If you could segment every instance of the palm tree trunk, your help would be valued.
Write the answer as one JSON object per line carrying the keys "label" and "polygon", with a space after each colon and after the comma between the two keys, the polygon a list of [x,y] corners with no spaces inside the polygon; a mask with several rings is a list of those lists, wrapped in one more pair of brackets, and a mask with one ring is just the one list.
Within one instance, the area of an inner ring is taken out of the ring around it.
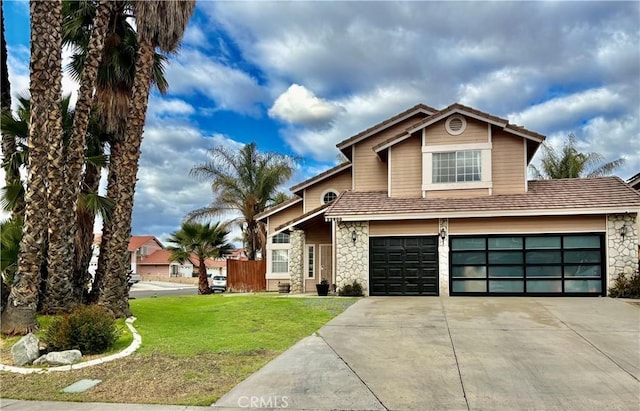
{"label": "palm tree trunk", "polygon": [[47,2],[30,0],[31,26],[31,53],[30,76],[31,113],[28,145],[30,149],[26,201],[25,219],[19,257],[17,279],[12,288],[7,306],[2,314],[2,322],[1,331],[6,334],[25,334],[39,328],[35,316],[39,297],[40,267],[43,260],[43,247],[46,238],[47,220],[47,189],[46,185],[47,167],[47,150],[49,138],[55,139],[55,133],[61,133],[60,115],[61,83],[61,36],[62,4],[61,0]]}
{"label": "palm tree trunk", "polygon": [[205,294],[211,294],[212,292],[211,287],[209,286],[206,269],[205,258],[199,255],[199,261],[198,284],[198,294],[204,295]]}
{"label": "palm tree trunk", "polygon": [[114,173],[112,192],[107,194],[115,203],[110,222],[110,237],[106,246],[106,265],[104,271],[103,286],[101,290],[98,302],[108,308],[118,317],[130,316],[128,300],[127,275],[129,269],[128,250],[128,244],[131,232],[131,221],[139,157],[151,81],[152,72],[154,61],[154,46],[144,39],[139,40],[134,83],[131,96],[129,115],[125,131],[124,138],[117,142],[122,147],[118,147],[111,153],[110,172]]}
{"label": "palm tree trunk", "polygon": [[[75,299],[73,276],[74,251],[77,226],[77,203],[80,192],[86,137],[90,114],[93,103],[94,90],[99,66],[102,59],[102,52],[111,12],[111,1],[101,0],[97,8],[89,41],[86,59],[82,74],[77,102],[75,108],[73,131],[68,147],[64,150],[61,133],[54,149],[50,150],[49,163],[49,181],[50,187],[49,206],[49,225],[50,239],[48,255],[48,269],[47,290],[43,308],[45,312],[53,314],[68,311],[81,300]],[[63,158],[66,150],[66,163]]]}

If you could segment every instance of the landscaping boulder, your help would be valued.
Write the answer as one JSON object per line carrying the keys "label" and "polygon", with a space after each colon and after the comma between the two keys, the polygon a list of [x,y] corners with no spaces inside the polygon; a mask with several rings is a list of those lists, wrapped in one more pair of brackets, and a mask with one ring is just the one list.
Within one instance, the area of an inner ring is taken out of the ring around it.
{"label": "landscaping boulder", "polygon": [[20,339],[11,349],[13,357],[14,363],[17,366],[22,366],[26,364],[31,364],[39,355],[39,339],[34,334],[30,333]]}
{"label": "landscaping boulder", "polygon": [[51,352],[40,357],[33,362],[34,365],[50,365],[54,366],[59,365],[69,365],[78,362],[82,357],[82,353],[78,350],[68,350],[64,351],[56,352]]}

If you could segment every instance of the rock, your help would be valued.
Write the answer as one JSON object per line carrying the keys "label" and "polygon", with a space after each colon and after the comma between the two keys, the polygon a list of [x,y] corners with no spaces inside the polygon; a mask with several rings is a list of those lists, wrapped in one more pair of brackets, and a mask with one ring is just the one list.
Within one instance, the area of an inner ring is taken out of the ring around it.
{"label": "rock", "polygon": [[35,365],[69,365],[79,361],[82,357],[81,351],[77,350],[66,350],[68,351],[51,352],[36,359],[33,363]]}
{"label": "rock", "polygon": [[14,363],[17,366],[22,366],[26,364],[31,364],[39,355],[39,339],[34,334],[30,333],[20,339],[11,349],[13,357]]}

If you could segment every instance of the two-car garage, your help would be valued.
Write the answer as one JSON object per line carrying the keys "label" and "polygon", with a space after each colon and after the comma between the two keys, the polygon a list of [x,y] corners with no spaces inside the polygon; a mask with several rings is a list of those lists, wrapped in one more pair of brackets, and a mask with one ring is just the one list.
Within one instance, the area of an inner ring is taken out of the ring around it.
{"label": "two-car garage", "polygon": [[445,241],[436,236],[404,236],[370,237],[369,242],[369,273],[370,295],[412,295],[433,296],[439,294],[438,248],[447,240],[448,248],[449,293],[454,296],[475,295],[599,296],[605,294],[605,272],[604,235],[600,233],[556,233],[544,235],[467,235],[451,236]]}

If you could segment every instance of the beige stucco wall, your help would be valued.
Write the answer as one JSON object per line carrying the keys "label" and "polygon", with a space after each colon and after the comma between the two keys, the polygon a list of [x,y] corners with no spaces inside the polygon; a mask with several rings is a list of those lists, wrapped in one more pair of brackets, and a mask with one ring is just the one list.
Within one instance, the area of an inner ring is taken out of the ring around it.
{"label": "beige stucco wall", "polygon": [[302,201],[296,204],[279,211],[268,217],[268,233],[269,235],[275,232],[276,228],[281,225],[303,214]]}
{"label": "beige stucco wall", "polygon": [[488,127],[486,123],[467,117],[465,117],[467,124],[465,131],[461,134],[456,136],[450,134],[446,131],[445,126],[446,118],[431,125],[425,129],[426,134],[426,145],[448,145],[457,144],[480,143],[485,143],[489,142]]}
{"label": "beige stucco wall", "polygon": [[304,190],[304,208],[306,213],[322,205],[322,200],[323,194],[329,190],[332,190],[339,194],[344,190],[351,189],[352,183],[351,169],[347,169],[339,173]]}
{"label": "beige stucco wall", "polygon": [[422,193],[421,189],[422,183],[422,167],[421,136],[417,134],[395,145],[389,149],[389,158],[391,186],[391,197],[421,197]]}
{"label": "beige stucco wall", "polygon": [[523,138],[510,135],[502,131],[495,131],[494,127],[492,142],[492,194],[513,194],[525,192],[525,181],[526,177],[525,170],[525,146],[526,142]]}
{"label": "beige stucco wall", "polygon": [[460,234],[490,234],[513,233],[541,233],[564,232],[601,232],[606,230],[606,218],[603,214],[593,216],[570,216],[518,217],[477,218],[455,219],[449,219],[449,233],[453,235]]}
{"label": "beige stucco wall", "polygon": [[403,220],[401,221],[370,221],[369,226],[369,236],[413,235],[433,235],[438,233],[438,220]]}
{"label": "beige stucco wall", "polygon": [[412,123],[425,116],[420,115],[401,122],[389,128],[354,145],[353,150],[354,154],[353,156],[354,190],[359,191],[387,191],[387,164],[381,161],[372,149],[375,146],[402,132]]}
{"label": "beige stucco wall", "polygon": [[169,265],[138,265],[138,270],[137,274],[139,274],[144,281],[145,276],[149,276],[166,278],[170,278]]}

